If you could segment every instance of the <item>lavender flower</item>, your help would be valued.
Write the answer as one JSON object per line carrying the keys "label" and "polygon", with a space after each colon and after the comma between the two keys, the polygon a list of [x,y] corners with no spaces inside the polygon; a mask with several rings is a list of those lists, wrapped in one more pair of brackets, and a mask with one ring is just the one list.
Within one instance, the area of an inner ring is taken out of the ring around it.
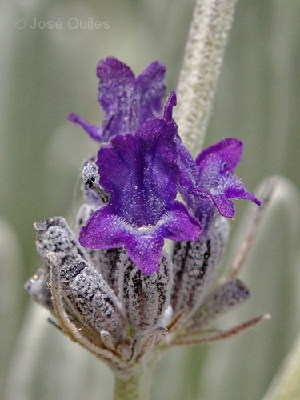
{"label": "lavender flower", "polygon": [[100,81],[99,86],[98,101],[106,117],[101,127],[95,126],[88,123],[85,120],[74,114],[70,114],[69,119],[83,127],[92,139],[101,142],[105,142],[115,135],[135,132],[139,126],[150,118],[161,116],[162,108],[162,100],[165,95],[165,86],[164,82],[165,66],[157,61],[152,63],[136,78],[130,68],[125,64],[113,57],[109,57],[100,61],[97,68],[97,75]]}
{"label": "lavender flower", "polygon": [[[82,172],[84,194],[83,203],[78,213],[78,227],[80,231],[78,240],[63,218],[57,217],[34,225],[38,233],[37,248],[45,264],[32,279],[27,282],[26,288],[36,301],[45,306],[56,316],[60,326],[68,336],[111,366],[115,373],[123,377],[134,375],[141,362],[152,364],[159,354],[169,346],[199,343],[229,336],[261,320],[260,316],[229,330],[210,337],[203,337],[204,330],[216,317],[248,299],[249,291],[239,279],[231,279],[211,290],[212,283],[222,264],[222,259],[229,235],[229,219],[234,216],[233,198],[241,198],[260,204],[254,195],[246,190],[241,181],[233,173],[242,156],[242,142],[232,138],[225,139],[201,152],[195,160],[182,143],[172,114],[176,101],[176,92],[171,92],[162,111],[161,103],[165,90],[164,80],[165,67],[157,62],[152,63],[142,74],[135,78],[130,68],[111,56],[98,64],[99,100],[106,117],[101,128],[90,125],[73,114],[69,118],[83,127],[93,139],[102,142],[97,155],[84,164]],[[174,242],[171,255],[163,248],[166,237]],[[176,200],[179,193],[186,204]]]}

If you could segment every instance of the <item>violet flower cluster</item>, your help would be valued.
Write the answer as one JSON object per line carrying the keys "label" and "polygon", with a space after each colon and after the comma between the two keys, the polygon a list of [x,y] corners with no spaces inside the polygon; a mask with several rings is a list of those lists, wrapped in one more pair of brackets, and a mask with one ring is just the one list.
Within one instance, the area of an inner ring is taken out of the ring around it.
{"label": "violet flower cluster", "polygon": [[[110,202],[96,210],[81,231],[79,241],[83,247],[95,249],[107,249],[124,247],[136,266],[146,274],[150,274],[157,270],[165,238],[176,242],[196,240],[207,230],[218,214],[228,218],[234,218],[234,205],[232,198],[245,199],[260,204],[253,194],[246,190],[242,182],[233,173],[242,156],[242,142],[233,138],[227,138],[204,150],[195,160],[181,142],[176,124],[172,117],[172,110],[176,103],[176,94],[171,91],[163,110],[162,101],[165,94],[165,86],[164,82],[165,68],[160,62],[152,62],[136,79],[130,68],[111,56],[98,64],[97,73],[100,80],[98,99],[106,117],[101,127],[91,125],[77,115],[71,114],[70,119],[83,127],[92,138],[102,143],[96,161],[100,178],[100,184],[110,196]],[[182,196],[184,203],[176,200],[178,193]]]}
{"label": "violet flower cluster", "polygon": [[[99,62],[97,73],[100,81],[98,99],[106,117],[101,127],[92,125],[76,115],[70,114],[70,120],[82,126],[88,134],[100,144],[98,154],[85,162],[82,169],[83,189],[83,203],[78,212],[77,223],[78,234],[73,232],[63,218],[55,217],[35,224],[37,235],[37,248],[44,264],[24,286],[36,301],[50,310],[57,320],[56,324],[65,334],[104,361],[119,375],[131,375],[142,361],[152,364],[160,353],[171,346],[200,343],[227,337],[260,321],[261,316],[226,331],[218,331],[211,337],[205,337],[206,329],[216,318],[249,298],[249,291],[239,279],[232,278],[212,289],[212,284],[220,268],[229,233],[228,218],[234,218],[234,199],[245,199],[260,204],[256,197],[246,189],[240,179],[233,173],[242,156],[242,143],[236,138],[227,138],[207,148],[194,159],[182,143],[172,114],[176,101],[176,94],[171,92],[163,108],[165,66],[158,62],[152,63],[136,78],[128,66],[111,57]],[[164,247],[165,238],[174,243],[170,252]]]}

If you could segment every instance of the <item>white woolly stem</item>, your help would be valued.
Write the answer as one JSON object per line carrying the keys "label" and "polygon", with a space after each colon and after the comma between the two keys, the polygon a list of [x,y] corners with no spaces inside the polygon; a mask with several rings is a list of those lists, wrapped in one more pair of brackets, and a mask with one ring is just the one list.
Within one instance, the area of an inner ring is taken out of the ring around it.
{"label": "white woolly stem", "polygon": [[212,103],[219,74],[223,56],[227,40],[228,32],[232,24],[234,11],[236,0],[197,0],[185,52],[177,90],[178,96],[178,105],[175,109],[175,119],[178,125],[180,134],[185,144],[195,156],[200,150],[203,144],[208,123],[212,108]]}
{"label": "white woolly stem", "polygon": [[139,364],[132,374],[124,376],[115,375],[114,400],[149,400],[150,398],[151,370],[148,366],[143,364]]}

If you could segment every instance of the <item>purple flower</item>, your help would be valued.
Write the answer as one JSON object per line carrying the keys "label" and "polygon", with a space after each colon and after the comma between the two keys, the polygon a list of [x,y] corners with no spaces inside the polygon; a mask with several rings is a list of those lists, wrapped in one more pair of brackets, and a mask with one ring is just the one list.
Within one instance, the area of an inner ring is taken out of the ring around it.
{"label": "purple flower", "polygon": [[136,78],[130,68],[125,64],[113,57],[109,57],[100,61],[97,68],[97,75],[100,81],[99,84],[98,101],[106,116],[101,128],[90,124],[75,114],[70,114],[69,119],[83,127],[90,137],[99,142],[107,142],[112,137],[119,134],[134,133],[140,125],[151,118],[160,117],[162,112],[162,99],[165,95],[165,88],[164,79],[166,67],[157,61],[152,63]]}
{"label": "purple flower", "polygon": [[[235,213],[234,204],[231,199],[246,199],[260,205],[260,201],[250,192],[244,186],[241,180],[233,174],[236,167],[241,160],[243,146],[242,142],[234,138],[226,138],[202,151],[195,160],[182,143],[178,134],[174,138],[176,142],[178,154],[178,164],[180,171],[180,191],[185,201],[192,210],[203,226],[204,229],[208,227],[213,219],[217,211],[223,216],[229,218],[233,218]],[[164,109],[164,118],[168,121],[172,121],[172,115],[173,107],[176,106],[176,96],[175,92],[171,92]]]}
{"label": "purple flower", "polygon": [[[158,268],[165,237],[174,241],[195,241],[203,231],[207,231],[218,214],[231,219],[234,215],[234,198],[246,199],[260,204],[253,194],[247,191],[241,181],[233,173],[242,156],[242,144],[238,139],[228,138],[207,148],[195,160],[182,143],[172,116],[173,108],[176,104],[176,94],[172,91],[166,102],[163,113],[161,102],[165,92],[164,78],[165,67],[157,61],[151,64],[136,79],[130,68],[116,59],[111,57],[99,62],[97,72],[100,79],[98,99],[106,116],[101,128],[90,125],[78,117],[71,114],[70,119],[80,124],[97,141],[110,143],[102,145],[98,153],[97,165],[99,170],[100,184],[111,198],[108,205],[103,206],[94,213],[80,232],[80,243],[86,247],[96,249],[107,249],[125,247],[127,252],[138,268],[149,275]],[[175,200],[178,190],[189,208]]]}
{"label": "purple flower", "polygon": [[241,180],[233,174],[237,164],[241,161],[243,145],[242,142],[234,138],[227,138],[207,148],[199,154],[194,163],[192,163],[192,158],[180,143],[181,165],[182,174],[180,183],[182,196],[204,227],[209,225],[217,211],[223,216],[227,218],[233,218],[235,214],[234,202],[231,199],[242,199],[249,200],[259,205],[262,203],[250,192],[246,189]]}
{"label": "purple flower", "polygon": [[201,227],[198,221],[191,216],[183,204],[175,200],[177,193],[180,171],[178,167],[178,156],[176,139],[177,131],[174,121],[154,118],[149,120],[140,126],[135,134],[118,135],[112,138],[109,145],[105,145],[99,150],[97,163],[100,175],[100,183],[110,195],[110,203],[96,211],[89,220],[86,226],[81,229],[79,241],[83,246],[96,249],[107,249],[125,246],[127,252],[138,268],[146,274],[150,274],[157,269],[165,237],[175,241],[192,241],[197,239],[201,232]]}

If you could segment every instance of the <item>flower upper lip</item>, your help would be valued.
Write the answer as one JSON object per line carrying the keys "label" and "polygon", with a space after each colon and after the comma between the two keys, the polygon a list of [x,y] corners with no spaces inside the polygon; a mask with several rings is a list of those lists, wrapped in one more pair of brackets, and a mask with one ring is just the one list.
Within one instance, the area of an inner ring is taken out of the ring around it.
{"label": "flower upper lip", "polygon": [[149,119],[161,116],[162,112],[162,100],[165,95],[165,87],[164,78],[166,69],[164,65],[157,61],[150,64],[140,75],[135,78],[134,74],[130,68],[125,64],[113,57],[108,57],[98,63],[97,74],[99,81],[98,101],[105,115],[102,127],[95,126],[90,124],[76,114],[70,114],[69,119],[73,122],[80,125],[94,140],[101,142],[106,142],[115,135],[135,132],[138,127]]}

